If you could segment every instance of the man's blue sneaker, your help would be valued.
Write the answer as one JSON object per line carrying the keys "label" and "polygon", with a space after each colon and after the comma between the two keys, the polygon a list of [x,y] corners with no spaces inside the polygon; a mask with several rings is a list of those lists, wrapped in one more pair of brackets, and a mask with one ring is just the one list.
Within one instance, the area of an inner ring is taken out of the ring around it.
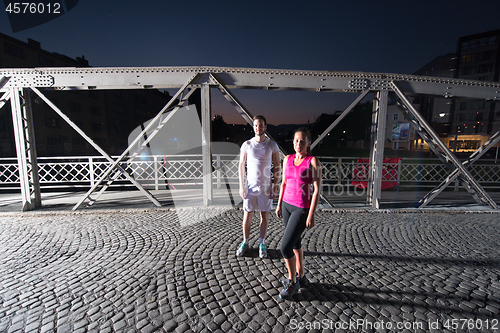
{"label": "man's blue sneaker", "polygon": [[268,256],[267,251],[265,246],[264,243],[260,243],[262,244],[259,244],[259,256],[261,259],[269,257]]}
{"label": "man's blue sneaker", "polygon": [[249,248],[248,244],[244,242],[242,242],[238,248],[236,254],[236,256],[241,257]]}

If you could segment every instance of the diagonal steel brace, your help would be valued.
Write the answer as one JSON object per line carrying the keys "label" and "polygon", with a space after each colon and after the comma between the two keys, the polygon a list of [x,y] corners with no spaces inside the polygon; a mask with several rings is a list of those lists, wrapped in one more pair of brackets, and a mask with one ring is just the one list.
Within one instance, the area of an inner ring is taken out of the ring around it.
{"label": "diagonal steel brace", "polygon": [[1,96],[3,97],[0,97],[0,108],[2,108],[10,98],[10,90],[6,92]]}
{"label": "diagonal steel brace", "polygon": [[[195,89],[191,89],[184,97],[183,96],[177,106],[162,120],[160,118],[160,122],[158,126],[150,135],[144,134],[145,141],[138,147],[137,151],[132,154],[125,163],[128,163],[134,160],[135,157],[146,147],[151,140],[159,131],[172,117],[181,107],[182,104],[191,96]],[[89,197],[89,201],[88,205],[91,206],[110,186],[110,185],[120,177],[121,173],[120,171],[117,171],[107,182],[96,195],[94,198]],[[141,130],[145,131],[144,126]]]}
{"label": "diagonal steel brace", "polygon": [[[170,107],[174,102],[195,79],[199,77],[199,73],[197,73],[190,77],[190,78],[178,91],[164,107],[149,123],[129,146],[108,168],[101,177],[78,202],[73,208],[74,211],[79,208],[81,204],[85,201],[106,178],[108,178],[112,171],[120,167],[117,165],[123,161],[128,153],[144,136],[154,125],[156,123],[160,120],[162,116]],[[131,159],[135,158],[157,133],[167,121],[164,120],[147,139],[142,143],[134,154],[129,158]],[[152,197],[154,198],[154,204],[159,207],[162,205],[147,191],[143,189],[145,191]],[[106,185],[106,189],[112,181],[111,178]],[[170,119],[173,113],[171,113],[165,119]],[[139,188],[143,187],[138,183],[137,183]],[[136,183],[135,179],[133,183]]]}
{"label": "diagonal steel brace", "polygon": [[[210,74],[211,79],[216,84],[218,89],[229,102],[229,103],[233,105],[243,118],[253,127],[253,117],[250,113],[242,104],[222,82],[215,74]],[[272,141],[276,142],[272,136],[266,131],[266,136],[268,136]],[[278,144],[277,144],[282,154],[284,154],[283,148]]]}
{"label": "diagonal steel brace", "polygon": [[364,90],[356,99],[347,109],[343,111],[341,115],[337,118],[335,120],[311,145],[311,150],[318,145],[321,141],[332,129],[336,127],[341,120],[343,120],[345,116],[352,111],[353,108],[371,91],[369,90]]}
{"label": "diagonal steel brace", "polygon": [[[56,106],[44,95],[36,88],[32,87],[31,89],[43,100],[60,116],[76,131],[104,157],[110,162],[115,161],[103,150],[89,137],[74,123]],[[129,174],[124,169],[120,167],[120,172],[124,174],[126,178],[130,181],[155,204],[159,202],[147,191]]]}
{"label": "diagonal steel brace", "polygon": [[[253,125],[253,120],[252,122],[253,117],[250,113],[239,101],[226,86],[222,82],[217,76],[217,75],[213,73],[209,75],[216,85],[219,90],[230,104],[232,104],[244,119],[251,125]],[[320,193],[320,197],[332,207],[334,207],[332,203],[324,196]],[[286,156],[283,148],[277,143],[279,149],[282,156]],[[275,142],[277,141],[266,131],[266,135]]]}
{"label": "diagonal steel brace", "polygon": [[[414,126],[416,131],[422,139],[426,141],[429,147],[444,165],[451,171],[455,170],[455,169],[452,163],[450,163],[449,159],[439,148],[428,134],[418,122],[414,117],[412,117],[406,106],[402,102],[398,102],[397,105],[400,110],[405,113],[405,117],[409,119]],[[478,205],[483,205],[484,201],[478,196],[476,192],[467,182],[462,182],[464,188],[469,192]]]}
{"label": "diagonal steel brace", "polygon": [[[1,76],[0,79],[0,89],[3,89],[10,79],[10,77],[6,76]],[[3,90],[1,91],[5,91],[7,90]]]}
{"label": "diagonal steel brace", "polygon": [[[407,118],[411,121],[420,137],[425,140],[430,148],[447,168],[451,171],[455,170],[454,165],[449,157],[453,155],[450,150],[450,154],[446,154],[444,149],[442,149],[437,145],[440,143],[447,148],[435,133],[434,133],[438,140],[435,140],[427,129],[433,130],[418,113],[407,99],[405,103],[403,99],[398,103],[398,107],[405,113]],[[483,205],[485,201],[480,196],[479,191],[473,187],[472,183],[463,180],[463,187],[469,192],[478,205]],[[416,119],[418,118],[412,115],[415,113],[422,119]],[[411,107],[414,111],[410,110]],[[405,99],[407,98],[403,95]]]}
{"label": "diagonal steel brace", "polygon": [[409,101],[405,95],[397,82],[391,81],[390,85],[403,103],[412,117],[413,117],[429,136],[433,143],[435,143],[443,153],[444,158],[453,164],[458,170],[462,176],[465,183],[469,185],[471,190],[475,191],[478,195],[480,199],[489,204],[493,209],[498,209],[497,205],[480,185],[476,181],[469,172],[442,141],[434,130],[432,129]]}
{"label": "diagonal steel brace", "polygon": [[[458,169],[454,169],[451,174],[446,177],[446,179],[427,194],[419,201],[419,208],[423,208],[439,194],[448,186],[453,182],[454,182],[459,175],[460,174]],[[492,137],[470,156],[467,160],[462,163],[465,167],[467,167],[475,162],[485,153],[499,141],[500,141],[500,131],[497,131]]]}

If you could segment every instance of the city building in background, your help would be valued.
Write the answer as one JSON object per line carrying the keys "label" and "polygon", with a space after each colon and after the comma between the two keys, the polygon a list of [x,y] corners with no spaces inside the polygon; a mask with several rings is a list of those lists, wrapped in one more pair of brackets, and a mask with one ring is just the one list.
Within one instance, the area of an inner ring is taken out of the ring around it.
{"label": "city building in background", "polygon": [[[500,109],[497,103],[478,99],[458,98],[439,96],[418,96],[414,101],[420,112],[451,150],[457,153],[469,153],[475,151],[490,138],[492,134],[500,129]],[[456,52],[439,56],[414,73],[415,75],[457,78],[472,80],[499,82],[500,58],[500,29],[459,38]],[[421,149],[426,150],[430,149],[426,143],[416,137],[413,145],[415,150]]]}
{"label": "city building in background", "polygon": [[407,151],[414,150],[418,150],[419,146],[415,147],[415,139],[418,142],[419,137],[411,126],[409,121],[405,119],[404,114],[395,104],[390,102],[387,108],[386,130],[385,137],[386,138],[384,148],[395,150],[403,150]]}
{"label": "city building in background", "polygon": [[[157,90],[72,90],[56,91],[44,90],[44,94],[96,143],[110,155],[121,154],[128,145],[128,135],[134,128],[155,116],[171,98],[167,92],[161,92]],[[38,156],[60,156],[93,155],[97,152],[72,128],[36,95],[32,93],[32,109],[37,151]],[[43,50],[40,43],[29,38],[27,43],[0,33],[0,68],[86,67],[90,67],[84,56],[73,59],[67,56]],[[11,157],[16,155],[11,113],[9,104],[0,109],[0,157]]]}
{"label": "city building in background", "polygon": [[[74,90],[56,91],[44,90],[44,94],[104,150],[111,155],[120,154],[127,146],[130,132],[156,115],[171,98],[167,91],[143,90]],[[457,153],[466,153],[474,151],[500,129],[500,107],[496,102],[443,96],[419,95],[411,96],[414,106],[434,129],[450,149]],[[413,74],[427,77],[456,78],[499,82],[500,66],[500,29],[459,38],[456,52],[438,56]],[[95,155],[94,149],[37,96],[32,94],[32,104],[37,152],[39,156]],[[67,56],[43,50],[39,42],[29,39],[27,43],[0,33],[0,68],[86,67],[90,67],[87,59],[83,56],[73,59]],[[322,142],[317,149],[327,155],[333,148],[366,149],[370,136],[371,105],[366,104],[344,119]],[[394,150],[429,151],[429,146],[417,134],[394,102],[389,101],[384,148]],[[239,144],[252,136],[251,129],[246,125],[226,124],[221,115],[213,118],[212,129],[214,141],[224,141]],[[10,104],[0,109],[0,157],[16,156]],[[267,130],[285,149],[290,146],[289,137],[296,125],[270,125]],[[323,114],[313,123],[307,125],[317,137],[325,130],[325,124],[338,117],[340,110],[329,114]],[[366,118],[369,122],[360,124],[360,119]],[[193,104],[200,104],[193,96]]]}
{"label": "city building in background", "polygon": [[[442,136],[446,136],[451,133],[450,126],[450,115],[451,99],[442,96],[422,95],[415,98],[414,103],[419,105],[419,110],[428,123]],[[445,55],[441,55],[437,57],[413,74],[429,77],[435,77],[454,78],[456,58],[456,53],[450,53]]]}
{"label": "city building in background", "polygon": [[[500,108],[497,103],[483,100],[477,100],[457,98],[453,100],[450,109],[450,113],[451,133],[448,144],[451,150],[462,151],[473,151],[480,147],[494,133],[500,129]],[[500,66],[500,29],[473,35],[461,37],[458,41],[456,63],[455,78],[459,78],[484,81],[490,81],[499,82]]]}

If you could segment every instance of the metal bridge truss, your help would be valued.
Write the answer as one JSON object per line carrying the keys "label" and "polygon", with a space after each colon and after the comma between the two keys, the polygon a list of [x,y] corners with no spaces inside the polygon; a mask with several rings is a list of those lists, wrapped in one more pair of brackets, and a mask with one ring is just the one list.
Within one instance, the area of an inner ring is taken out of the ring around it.
{"label": "metal bridge truss", "polygon": [[[203,200],[205,205],[210,205],[213,199],[211,169],[210,132],[210,98],[211,88],[217,88],[248,123],[252,124],[252,115],[237,99],[229,89],[253,89],[359,93],[358,97],[327,129],[312,145],[312,149],[369,93],[374,93],[374,103],[367,202],[372,207],[379,208],[380,203],[383,160],[383,146],[385,133],[388,93],[393,90],[398,97],[400,106],[419,133],[448,169],[450,173],[445,181],[420,200],[420,207],[425,206],[439,193],[458,177],[477,202],[498,209],[497,205],[466,169],[500,139],[499,133],[495,133],[486,144],[473,153],[467,162],[461,163],[410,103],[407,95],[426,94],[447,97],[464,97],[500,101],[500,84],[492,82],[379,73],[317,71],[205,67],[143,67],[139,68],[72,68],[0,69],[0,108],[10,100],[13,118],[23,204],[23,210],[31,210],[41,206],[41,198],[30,101],[31,91],[39,96],[111,164],[73,208],[77,209],[86,201],[91,205],[116,180],[123,175],[156,205],[160,206],[158,200],[126,171],[127,163],[133,160],[170,119],[186,102],[195,89],[201,89],[202,104]],[[43,94],[43,89],[60,90],[134,89],[161,89],[176,88],[177,92],[172,98],[119,157],[114,159],[107,154],[70,119]]]}

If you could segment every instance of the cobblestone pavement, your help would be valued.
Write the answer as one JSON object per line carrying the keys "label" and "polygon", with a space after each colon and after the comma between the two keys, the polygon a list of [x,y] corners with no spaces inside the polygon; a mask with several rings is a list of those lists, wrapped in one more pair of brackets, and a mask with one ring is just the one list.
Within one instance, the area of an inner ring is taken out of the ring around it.
{"label": "cobblestone pavement", "polygon": [[318,212],[316,226],[304,234],[303,245],[307,275],[311,283],[308,289],[302,288],[292,301],[280,300],[278,294],[286,270],[278,249],[283,229],[282,222],[272,216],[266,242],[271,257],[263,260],[258,258],[257,247],[258,220],[253,221],[251,251],[241,259],[235,256],[236,247],[241,240],[241,211],[237,209],[137,209],[115,211],[10,213],[0,214],[0,332],[240,332],[290,332],[309,330],[347,332],[443,332],[500,332],[500,214],[496,212],[393,211],[325,210]]}

